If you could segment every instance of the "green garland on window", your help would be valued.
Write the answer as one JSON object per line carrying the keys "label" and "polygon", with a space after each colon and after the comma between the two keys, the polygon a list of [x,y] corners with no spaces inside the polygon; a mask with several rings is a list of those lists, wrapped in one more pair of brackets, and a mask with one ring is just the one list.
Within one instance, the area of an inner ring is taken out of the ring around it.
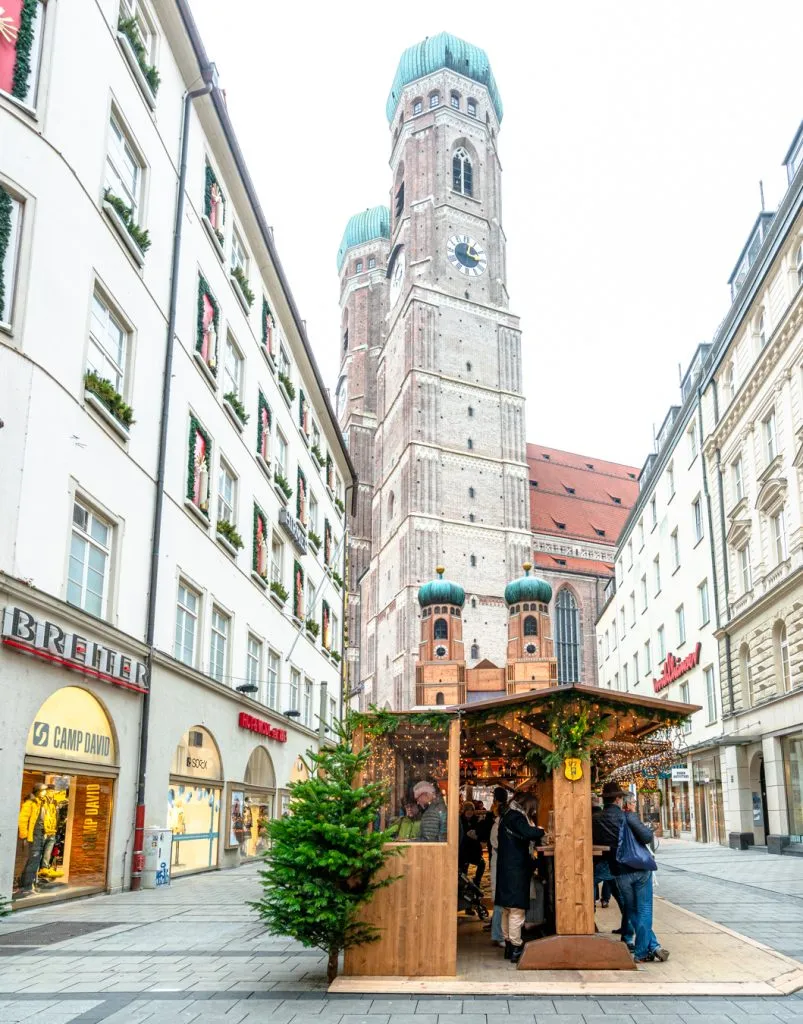
{"label": "green garland on window", "polygon": [[[204,276],[199,274],[197,324],[196,351],[202,352],[204,329],[204,297],[208,298],[213,309],[213,318],[216,334],[219,330],[219,306],[213,295],[210,287]],[[217,376],[217,352],[208,354],[215,361],[214,366],[210,366],[213,375]]]}
{"label": "green garland on window", "polygon": [[333,541],[331,527],[328,518],[325,518],[324,527],[324,564],[329,567],[332,555],[332,545]]}
{"label": "green garland on window", "polygon": [[[252,553],[252,567],[254,572],[257,572],[258,560],[258,527],[261,522],[263,535],[267,548],[268,531],[267,518],[255,501],[253,508],[253,530]],[[266,575],[268,571],[268,567],[266,563]]]}
{"label": "green garland on window", "polygon": [[2,269],[10,241],[11,227],[12,199],[8,192],[0,185],[0,321],[4,320],[5,304],[5,280],[2,273]]}
{"label": "green garland on window", "polygon": [[275,320],[266,298],[263,295],[262,312],[262,344],[268,355],[272,355],[268,349],[268,321],[275,331]]}
{"label": "green garland on window", "polygon": [[305,617],[303,603],[304,577],[304,572],[303,568],[299,562],[295,559],[293,570],[293,612],[296,618],[303,620]]}
{"label": "green garland on window", "polygon": [[299,467],[297,472],[296,513],[297,520],[302,521],[302,491],[306,500],[308,503],[307,484],[305,475]]}
{"label": "green garland on window", "polygon": [[[208,161],[205,167],[205,178],[204,211],[206,216],[210,219],[212,208],[211,192],[213,185],[217,185],[220,193],[224,209],[224,223],[225,221],[225,208],[226,200],[222,189]],[[214,228],[215,233],[221,245],[224,245],[224,237],[222,232],[218,229]]]}
{"label": "green garland on window", "polygon": [[20,22],[17,34],[15,51],[16,57],[13,74],[11,92],[14,97],[22,101],[26,100],[29,89],[29,82],[31,71],[31,57],[34,35],[34,25],[38,12],[39,0],[23,0],[20,15]]}
{"label": "green garland on window", "polygon": [[188,500],[193,501],[194,495],[195,457],[196,441],[197,434],[200,434],[206,444],[206,455],[208,471],[211,465],[212,442],[208,434],[201,425],[197,418],[191,415],[190,420],[189,452],[188,457],[187,496]]}
{"label": "green garland on window", "polygon": [[258,411],[257,434],[257,453],[261,454],[265,428],[263,424],[263,411],[267,411],[267,429],[270,430],[271,422],[271,411],[267,400],[261,390],[258,393]]}

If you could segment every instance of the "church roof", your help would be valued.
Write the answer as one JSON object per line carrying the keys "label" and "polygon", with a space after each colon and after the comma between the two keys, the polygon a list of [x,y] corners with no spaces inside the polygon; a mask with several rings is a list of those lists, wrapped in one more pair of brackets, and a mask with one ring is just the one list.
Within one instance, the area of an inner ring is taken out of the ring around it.
{"label": "church roof", "polygon": [[443,578],[443,567],[439,566],[436,570],[439,578],[425,583],[418,590],[418,601],[421,608],[436,604],[448,604],[463,607],[465,600],[465,590],[459,585]]}
{"label": "church roof", "polygon": [[376,238],[390,238],[390,217],[389,208],[385,206],[375,206],[352,216],[347,223],[337,254],[337,267],[339,273],[345,259],[346,251],[351,247],[363,244]]}
{"label": "church roof", "polygon": [[524,563],[525,576],[511,582],[506,586],[504,595],[506,604],[510,606],[525,601],[533,601],[548,604],[552,596],[552,588],[548,582],[538,577],[530,575],[531,563]]}
{"label": "church roof", "polygon": [[446,32],[442,32],[406,49],[402,54],[388,98],[386,108],[388,122],[392,121],[404,87],[408,84],[444,68],[448,68],[486,86],[500,123],[503,115],[502,101],[485,51]]}

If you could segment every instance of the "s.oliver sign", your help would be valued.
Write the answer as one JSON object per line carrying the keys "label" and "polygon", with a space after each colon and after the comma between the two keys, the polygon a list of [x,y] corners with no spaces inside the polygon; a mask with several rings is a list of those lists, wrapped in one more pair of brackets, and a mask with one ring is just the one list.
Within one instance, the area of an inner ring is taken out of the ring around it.
{"label": "s.oliver sign", "polygon": [[147,669],[144,663],[104,645],[75,633],[68,633],[57,624],[47,620],[37,620],[34,615],[18,607],[7,607],[4,611],[0,639],[4,646],[115,685],[141,693],[147,692],[149,688]]}
{"label": "s.oliver sign", "polygon": [[239,724],[241,728],[248,730],[266,737],[283,743],[287,741],[287,734],[286,730],[275,727],[266,721],[251,715],[245,712],[240,712],[239,717]]}

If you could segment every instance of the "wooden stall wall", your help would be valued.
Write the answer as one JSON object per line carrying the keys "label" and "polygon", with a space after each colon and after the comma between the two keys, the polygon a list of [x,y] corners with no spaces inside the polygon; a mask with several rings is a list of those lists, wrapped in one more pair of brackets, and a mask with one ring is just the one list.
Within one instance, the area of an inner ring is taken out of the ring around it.
{"label": "wooden stall wall", "polygon": [[344,974],[348,976],[455,976],[457,951],[457,908],[459,768],[460,723],[456,719],[450,726],[448,768],[448,841],[444,844],[418,843],[404,844],[402,855],[393,858],[385,868],[384,876],[400,876],[388,887],[379,891],[363,911],[362,919],[381,928],[379,941],[345,951]]}
{"label": "wooden stall wall", "polygon": [[553,772],[553,792],[555,812],[554,858],[556,914],[556,930],[559,935],[589,935],[594,933],[593,869],[590,773],[586,765],[581,779],[573,782],[566,778],[562,766]]}

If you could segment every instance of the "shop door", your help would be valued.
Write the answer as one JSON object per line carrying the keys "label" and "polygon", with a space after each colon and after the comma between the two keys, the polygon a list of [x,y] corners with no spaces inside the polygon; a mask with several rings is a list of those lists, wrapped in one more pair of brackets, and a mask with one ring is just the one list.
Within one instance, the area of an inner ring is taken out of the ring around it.
{"label": "shop door", "polygon": [[769,833],[768,826],[768,808],[765,769],[763,756],[760,761],[760,767],[759,778],[761,805],[762,823],[766,844],[766,837]]}

